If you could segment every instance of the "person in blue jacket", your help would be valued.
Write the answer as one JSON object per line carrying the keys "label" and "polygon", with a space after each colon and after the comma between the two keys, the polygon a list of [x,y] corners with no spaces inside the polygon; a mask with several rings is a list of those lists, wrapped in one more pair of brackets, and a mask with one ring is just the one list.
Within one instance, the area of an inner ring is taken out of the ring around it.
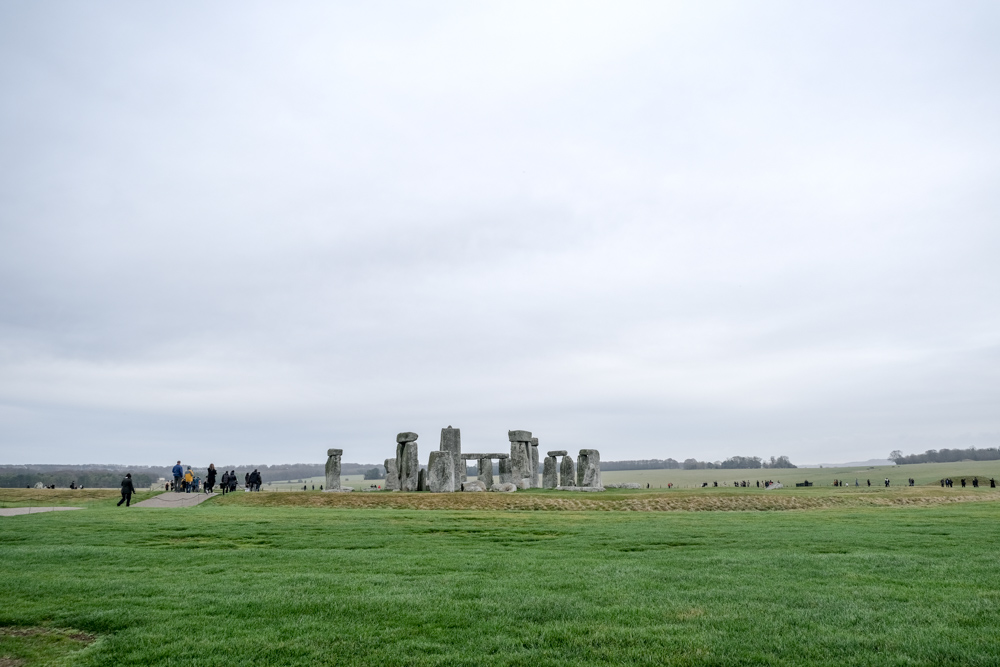
{"label": "person in blue jacket", "polygon": [[183,478],[184,474],[184,470],[181,464],[181,461],[178,460],[176,465],[172,468],[172,472],[174,479],[174,490],[179,492],[181,487],[181,482]]}

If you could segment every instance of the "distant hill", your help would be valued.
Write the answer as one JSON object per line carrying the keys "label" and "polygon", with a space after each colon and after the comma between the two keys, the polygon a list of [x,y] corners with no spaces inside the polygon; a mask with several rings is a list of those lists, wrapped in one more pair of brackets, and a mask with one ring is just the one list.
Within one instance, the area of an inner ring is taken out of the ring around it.
{"label": "distant hill", "polygon": [[892,465],[896,464],[890,459],[872,459],[865,461],[860,461],[840,463],[799,464],[798,468],[822,468],[871,467]]}

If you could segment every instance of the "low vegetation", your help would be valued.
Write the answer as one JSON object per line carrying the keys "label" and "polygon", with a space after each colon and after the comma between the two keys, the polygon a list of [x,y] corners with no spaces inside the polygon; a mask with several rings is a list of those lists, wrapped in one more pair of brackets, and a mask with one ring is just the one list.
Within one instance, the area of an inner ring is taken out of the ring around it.
{"label": "low vegetation", "polygon": [[[1000,614],[1000,584],[995,555],[1000,538],[1000,497],[988,488],[950,491],[928,486],[872,490],[837,487],[776,490],[717,488],[654,492],[617,490],[595,496],[534,491],[510,494],[292,493],[234,494],[185,510],[117,509],[115,495],[90,496],[86,510],[0,518],[1,658],[20,665],[62,664],[1,637],[76,636],[61,660],[76,665],[142,664],[545,665],[618,664],[655,665],[994,665]],[[776,511],[661,511],[673,509],[767,509]],[[72,502],[72,491],[56,491],[49,500]],[[463,503],[464,510],[433,505],[437,500]],[[8,504],[25,490],[0,491]]]}

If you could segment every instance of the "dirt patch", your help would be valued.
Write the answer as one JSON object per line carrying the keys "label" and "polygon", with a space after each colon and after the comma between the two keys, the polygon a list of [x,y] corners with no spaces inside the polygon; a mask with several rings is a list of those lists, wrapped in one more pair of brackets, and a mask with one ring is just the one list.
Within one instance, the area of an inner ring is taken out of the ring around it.
{"label": "dirt patch", "polygon": [[0,667],[23,667],[27,663],[21,659],[8,657],[4,656],[0,656]]}

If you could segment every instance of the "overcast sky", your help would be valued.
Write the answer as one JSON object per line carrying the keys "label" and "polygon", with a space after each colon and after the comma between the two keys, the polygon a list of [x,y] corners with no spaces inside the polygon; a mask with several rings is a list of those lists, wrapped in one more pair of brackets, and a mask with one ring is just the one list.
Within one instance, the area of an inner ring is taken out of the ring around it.
{"label": "overcast sky", "polygon": [[417,431],[423,463],[445,425],[461,427],[465,451],[504,450],[507,429],[531,429],[546,449],[599,448],[603,460],[787,455],[799,463],[885,458],[891,450],[1000,445],[1000,4],[993,2],[783,2],[593,3],[66,2],[7,0],[0,13],[0,463],[323,463],[327,447],[343,448],[345,462],[378,462],[394,454],[397,431]]}

